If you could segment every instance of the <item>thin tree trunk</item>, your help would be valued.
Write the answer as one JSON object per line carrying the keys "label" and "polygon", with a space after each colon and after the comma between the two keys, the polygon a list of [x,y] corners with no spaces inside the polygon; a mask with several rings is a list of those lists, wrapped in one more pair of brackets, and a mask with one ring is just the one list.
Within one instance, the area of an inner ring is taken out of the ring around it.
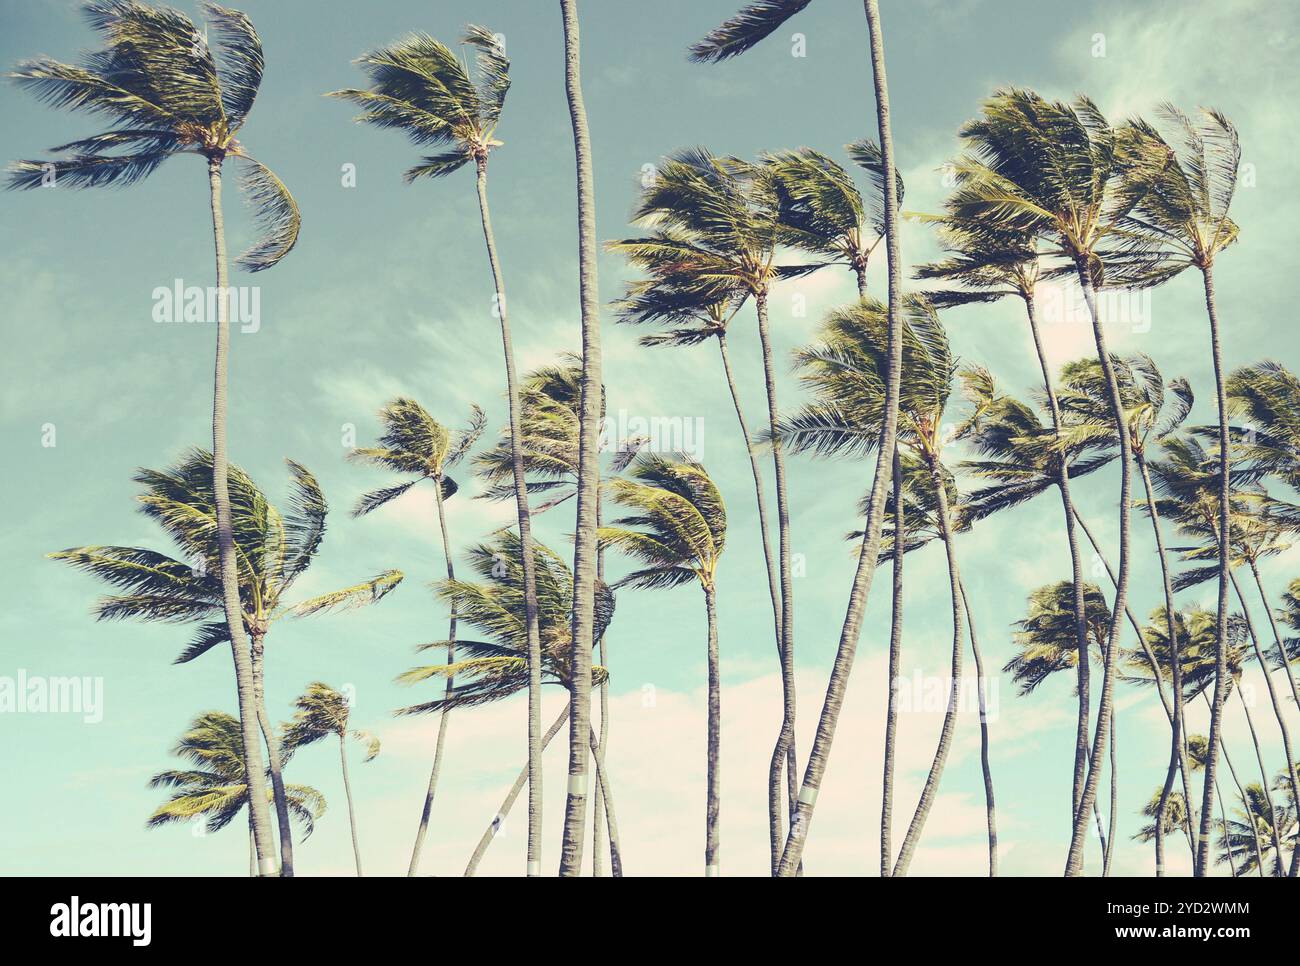
{"label": "thin tree trunk", "polygon": [[346,734],[339,733],[339,748],[343,782],[348,811],[349,822],[357,876],[362,877],[362,866],[354,804],[351,790],[346,752]]}
{"label": "thin tree trunk", "polygon": [[599,475],[598,449],[602,406],[602,369],[597,268],[598,251],[590,139],[581,83],[579,26],[576,0],[560,0],[564,38],[566,92],[575,147],[582,355],[581,395],[579,421],[579,450],[571,638],[571,696],[568,786],[560,867],[561,876],[581,875],[587,798],[591,691],[591,670],[594,630],[597,510]]}
{"label": "thin tree trunk", "polygon": [[[796,701],[794,676],[793,609],[791,569],[790,521],[783,449],[777,431],[779,418],[773,352],[769,331],[766,291],[755,296],[763,363],[775,481],[778,522],[778,559],[781,599],[781,672],[783,698],[782,723],[769,765],[769,801],[780,798],[782,773],[794,744]],[[795,812],[794,789],[791,785],[788,789],[788,808],[791,815]],[[772,851],[772,875],[776,874],[780,862],[775,846]]]}
{"label": "thin tree trunk", "polygon": [[1118,809],[1117,777],[1118,773],[1117,762],[1117,718],[1113,714],[1112,719],[1111,736],[1109,753],[1110,763],[1110,795],[1107,844],[1104,852],[1103,865],[1103,877],[1109,877],[1113,851],[1117,838],[1116,834]]}
{"label": "thin tree trunk", "polygon": [[541,731],[540,715],[541,659],[534,557],[530,515],[521,446],[520,406],[515,365],[505,292],[492,228],[486,189],[486,157],[476,160],[476,185],[484,237],[494,283],[496,313],[499,319],[507,383],[511,458],[521,550],[521,563],[524,587],[528,676],[528,817],[527,876],[540,876],[542,801]]}
{"label": "thin tree trunk", "polygon": [[[463,874],[466,877],[473,876],[489,846],[503,826],[516,800],[526,784],[529,774],[529,766],[525,764],[506,796],[500,808],[479,840]],[[541,750],[545,749],[567,720],[569,713],[568,703],[550,726],[542,737]]]}
{"label": "thin tree trunk", "polygon": [[897,446],[895,445],[892,462],[892,493],[894,504],[893,524],[891,621],[887,681],[888,690],[883,759],[880,873],[882,878],[890,876],[893,862],[892,839],[892,821],[898,702],[897,692],[901,663],[902,625],[904,614],[904,570],[906,519],[901,461]]}
{"label": "thin tree trunk", "polygon": [[[593,877],[602,877],[604,873],[604,861],[603,852],[606,847],[614,848],[613,837],[616,833],[612,831],[607,835],[604,830],[606,790],[603,786],[605,782],[603,775],[598,775],[600,786],[593,805],[593,836],[592,841]],[[602,757],[609,740],[608,662],[606,641],[608,630],[601,635],[598,646],[601,666],[606,669],[606,678],[599,687],[600,722],[598,741]],[[604,584],[604,549],[598,545],[596,553],[596,581]],[[603,526],[600,493],[598,489],[597,512],[597,531]]]}
{"label": "thin tree trunk", "polygon": [[1284,672],[1290,687],[1293,699],[1300,708],[1300,693],[1297,689],[1297,683],[1287,657],[1276,618],[1268,599],[1255,558],[1248,558],[1248,563],[1265,612],[1268,618],[1272,636],[1277,650],[1278,664]]}
{"label": "thin tree trunk", "polygon": [[[1238,682],[1238,686],[1235,689],[1241,705],[1245,714],[1261,779],[1263,793],[1271,814],[1275,814],[1274,808],[1269,787],[1270,781],[1270,776],[1264,762],[1261,748],[1257,732],[1250,709],[1249,704],[1245,699]],[[1270,832],[1275,856],[1281,854],[1281,845],[1276,828],[1270,825]],[[1243,804],[1249,802],[1243,793]],[[1262,870],[1263,862],[1261,853],[1260,865]],[[1251,823],[1254,827],[1253,815],[1251,815]]]}
{"label": "thin tree trunk", "polygon": [[[772,552],[763,480],[758,458],[743,410],[730,362],[725,333],[720,332],[717,338],[723,369],[748,457],[754,483],[760,532],[772,609],[778,658],[785,667],[782,633],[782,608],[777,569]],[[769,838],[771,868],[775,872],[782,841],[782,791],[779,776],[773,781],[769,775],[768,798]]]}
{"label": "thin tree trunk", "polygon": [[985,690],[985,681],[982,657],[978,643],[974,619],[969,597],[962,581],[960,588],[977,677],[977,693],[980,717],[981,739],[981,762],[986,802],[986,819],[989,847],[989,877],[996,877],[998,853],[995,800],[989,753],[990,745]]}
{"label": "thin tree trunk", "polygon": [[257,877],[257,860],[256,843],[253,831],[251,819],[251,811],[250,809],[249,822],[249,873],[250,877]]}
{"label": "thin tree trunk", "polygon": [[[439,725],[435,745],[434,758],[407,875],[412,878],[417,875],[423,846],[427,832],[442,762],[450,709],[445,706],[439,716]],[[448,580],[454,580],[454,567],[447,527],[443,494],[443,478],[436,478],[434,482],[435,502],[440,530],[446,570]],[[447,653],[447,661],[449,665],[454,663],[458,613],[454,599],[450,607]],[[454,684],[453,677],[449,676],[445,681],[444,700],[451,696]]]}
{"label": "thin tree trunk", "polygon": [[1105,857],[1109,850],[1109,844],[1105,829],[1103,825],[1099,808],[1094,800],[1092,811],[1092,816],[1095,822],[1098,838],[1103,855],[1103,877],[1105,877]]}
{"label": "thin tree trunk", "polygon": [[719,834],[720,787],[720,684],[716,600],[716,590],[711,584],[703,584],[706,605],[708,685],[706,750],[707,770],[705,846],[705,877],[714,877],[720,875]]}
{"label": "thin tree trunk", "polygon": [[277,818],[281,864],[280,873],[282,877],[293,877],[294,873],[291,824],[286,793],[282,775],[282,758],[280,742],[266,709],[264,689],[264,648],[262,636],[256,630],[251,637],[251,652],[255,701],[258,724],[268,752],[268,762],[272,786],[272,794]]}
{"label": "thin tree trunk", "polygon": [[1102,323],[1097,312],[1090,267],[1085,261],[1079,261],[1077,274],[1089,311],[1100,365],[1105,378],[1109,403],[1119,442],[1121,467],[1119,555],[1116,595],[1103,656],[1103,678],[1095,734],[1083,793],[1076,818],[1065,868],[1066,876],[1082,875],[1088,815],[1096,799],[1110,727],[1114,696],[1114,667],[1118,651],[1119,628],[1123,619],[1129,579],[1129,560],[1131,485],[1130,474],[1132,454],[1129,435],[1125,427],[1124,410]]}
{"label": "thin tree trunk", "polygon": [[881,432],[862,545],[825,698],[778,871],[781,876],[793,876],[799,868],[819,789],[825,772],[859,640],[862,617],[877,564],[886,487],[896,440],[902,350],[901,269],[898,229],[898,198],[883,42],[877,0],[864,0],[864,10],[868,26],[881,153],[888,278],[888,360]]}
{"label": "thin tree trunk", "polygon": [[249,795],[249,805],[259,870],[264,875],[275,874],[265,774],[254,698],[250,643],[244,627],[235,557],[228,486],[227,403],[230,337],[228,289],[229,285],[222,205],[221,154],[208,157],[208,168],[217,280],[218,297],[212,423],[213,451],[213,484],[223,609],[230,635],[236,678],[237,695]]}
{"label": "thin tree trunk", "polygon": [[[1237,776],[1225,742],[1221,747],[1225,763],[1241,798],[1245,802],[1245,792]],[[1252,822],[1251,827],[1255,855],[1260,877],[1264,877],[1262,851],[1259,840],[1257,829]],[[1227,826],[1226,809],[1224,805],[1224,798],[1220,790],[1216,789],[1219,800],[1220,811],[1225,837],[1227,833]],[[1210,700],[1206,692],[1202,691],[1202,695],[1205,699],[1207,707],[1212,707]]]}
{"label": "thin tree trunk", "polygon": [[609,841],[612,877],[618,878],[623,876],[618,830],[611,783],[606,769],[603,748],[592,730],[591,737],[591,748],[598,776],[598,785],[605,811],[608,817]]}
{"label": "thin tree trunk", "polygon": [[937,792],[951,744],[958,712],[961,687],[963,624],[961,578],[956,558],[950,519],[948,500],[940,465],[936,456],[929,458],[931,476],[935,490],[938,520],[948,565],[953,633],[950,693],[937,748],[919,801],[901,847],[893,872],[894,877],[905,876]]}
{"label": "thin tree trunk", "polygon": [[1230,449],[1226,392],[1224,379],[1220,332],[1215,303],[1212,272],[1208,265],[1202,269],[1206,305],[1210,329],[1213,368],[1215,380],[1220,458],[1218,495],[1219,499],[1218,540],[1219,561],[1216,636],[1215,692],[1208,732],[1207,757],[1195,875],[1202,876],[1208,873],[1210,859],[1209,842],[1218,751],[1221,741],[1221,720],[1229,679],[1227,660],[1227,631],[1230,569],[1230,533],[1231,491],[1229,477]]}

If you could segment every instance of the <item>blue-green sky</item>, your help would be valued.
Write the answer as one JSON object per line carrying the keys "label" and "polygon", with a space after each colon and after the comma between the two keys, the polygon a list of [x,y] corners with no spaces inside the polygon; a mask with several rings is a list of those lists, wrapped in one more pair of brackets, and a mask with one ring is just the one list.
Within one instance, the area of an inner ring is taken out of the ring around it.
{"label": "blue-green sky", "polygon": [[[404,873],[430,760],[433,720],[392,718],[390,709],[430,696],[394,685],[419,643],[443,636],[445,615],[426,585],[442,572],[429,493],[419,491],[359,522],[346,515],[357,495],[386,478],[343,461],[348,425],[363,445],[376,434],[375,409],[400,392],[453,424],[477,401],[496,430],[504,420],[500,350],[470,173],[407,187],[398,177],[418,153],[398,135],[352,125],[350,108],[321,94],[360,82],[352,58],[414,29],[451,41],[467,21],[504,33],[513,76],[488,184],[522,370],[577,348],[576,219],[558,4],[500,0],[355,3],[246,0],[266,48],[266,79],[241,141],[290,185],[304,213],[298,248],[275,270],[234,283],[261,285],[261,330],[234,336],[230,415],[231,453],[275,499],[285,494],[287,456],[316,472],[335,511],[319,560],[297,590],[305,597],[396,566],[408,581],[377,608],[277,626],[268,641],[268,695],[276,718],[312,679],[356,689],[355,721],[385,739],[379,759],[351,770],[369,872]],[[237,827],[209,837],[143,827],[160,794],[145,787],[151,773],[174,766],[167,749],[197,711],[235,708],[230,662],[215,652],[189,666],[170,665],[188,636],[178,627],[94,623],[88,610],[101,587],[43,554],[92,542],[163,547],[158,531],[133,508],[132,472],[209,441],[212,327],[152,321],[155,286],[213,284],[210,224],[202,163],[180,156],[126,191],[41,190],[0,196],[5,369],[0,386],[0,432],[5,452],[0,673],[103,676],[103,722],[56,714],[0,714],[4,783],[0,872],[39,874],[238,874],[247,870],[247,840]],[[1239,125],[1249,180],[1234,203],[1242,241],[1221,260],[1217,281],[1229,367],[1267,357],[1300,366],[1288,253],[1300,211],[1290,186],[1297,101],[1295,10],[1263,0],[1064,4],[1002,0],[882,0],[896,147],[910,210],[935,210],[959,126],[998,84],[1029,85],[1054,98],[1087,91],[1114,120],[1169,100],[1220,107]],[[716,67],[688,64],[684,48],[732,11],[733,0],[587,0],[581,5],[584,79],[594,145],[600,238],[623,238],[643,167],[687,144],[744,156],[803,144],[840,156],[844,143],[876,132],[861,4],[820,0],[744,59]],[[605,313],[605,369],[611,413],[701,418],[704,461],[727,497],[731,529],[719,587],[724,668],[722,866],[735,874],[766,870],[765,774],[781,701],[749,473],[713,347],[645,350]],[[620,594],[611,637],[611,766],[628,873],[699,874],[703,844],[704,612],[698,589]],[[999,675],[991,740],[1005,873],[1057,873],[1068,841],[1073,699],[1069,681],[1051,681],[1026,699]],[[789,472],[793,503],[800,754],[805,755],[847,599],[854,558],[843,539],[870,478],[868,465],[794,459]],[[877,867],[887,596],[878,584],[807,854],[808,872],[872,873]],[[1030,589],[1069,575],[1057,504],[1048,497],[981,525],[958,544],[988,666],[1001,668]],[[455,715],[424,871],[456,875],[524,756],[524,704],[513,702]],[[913,871],[981,873],[985,847],[977,716],[966,714]],[[1187,276],[1153,293],[1149,331],[1112,326],[1114,349],[1151,353],[1168,376],[1188,376],[1200,396],[1192,421],[1212,419],[1208,339],[1198,279]],[[1163,778],[1168,733],[1154,696],[1125,688],[1119,693],[1119,874],[1150,874],[1150,848],[1132,842],[1140,808]],[[990,366],[1007,389],[1028,394],[1038,375],[1018,305],[954,309],[945,319],[962,359]],[[909,568],[904,673],[946,674],[950,631],[944,558],[930,547]],[[852,296],[851,275],[833,269],[777,288],[771,300],[783,405],[802,397],[786,363],[828,310]],[[0,0],[0,64],[44,53],[68,60],[93,41],[72,3]],[[349,873],[351,860],[337,756],[326,747],[295,757],[288,778],[320,787],[332,806],[298,854],[301,874]],[[4,158],[39,157],[44,148],[98,131],[96,118],[53,113],[8,84],[0,89]],[[902,715],[895,842],[906,826],[938,734],[939,714]],[[462,473],[463,491],[449,505],[453,541],[463,547],[510,520],[508,508],[470,498],[480,487]],[[730,341],[751,423],[763,417],[760,359],[748,309]],[[1077,487],[1080,506],[1113,548],[1117,476],[1104,471]],[[1145,616],[1159,601],[1150,530],[1136,514],[1134,609]],[[557,862],[563,795],[563,749],[548,753],[545,864]],[[1046,332],[1054,364],[1089,353],[1087,327],[1060,323]],[[483,871],[522,871],[522,819],[494,844]],[[1253,680],[1256,714],[1272,771],[1283,764],[1259,677]],[[1228,715],[1228,745],[1244,781],[1255,777],[1239,710]],[[914,265],[937,254],[925,227],[909,223],[902,233],[903,260]],[[539,519],[539,537],[561,548],[572,525],[567,506]],[[601,299],[616,298],[627,273],[616,256],[601,256]],[[1292,552],[1269,561],[1264,577],[1276,595],[1300,559]],[[236,251],[252,230],[229,189],[227,227]],[[792,56],[793,33],[804,34],[807,56]],[[883,265],[873,265],[869,284],[883,292]]]}

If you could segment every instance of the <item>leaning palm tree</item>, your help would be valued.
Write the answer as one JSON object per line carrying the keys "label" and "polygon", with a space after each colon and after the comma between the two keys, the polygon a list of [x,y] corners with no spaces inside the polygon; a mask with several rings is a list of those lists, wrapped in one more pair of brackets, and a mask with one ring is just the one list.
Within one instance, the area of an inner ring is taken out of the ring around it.
{"label": "leaning palm tree", "polygon": [[[485,424],[483,410],[472,404],[468,426],[455,434],[438,422],[415,400],[400,397],[387,404],[378,414],[383,427],[378,446],[353,450],[349,455],[355,460],[369,463],[412,477],[404,482],[364,494],[353,510],[353,517],[365,515],[395,499],[426,479],[432,484],[446,570],[448,579],[454,579],[454,568],[445,513],[445,501],[457,492],[459,486],[447,472],[465,458],[481,435]],[[407,875],[416,876],[436,792],[450,712],[446,710],[440,717],[431,771]],[[454,608],[450,611],[448,637],[448,660],[454,660],[457,614]]]}
{"label": "leaning palm tree", "polygon": [[267,875],[274,864],[254,706],[250,644],[240,618],[239,588],[227,480],[227,389],[229,357],[229,285],[222,202],[222,164],[232,158],[242,170],[240,186],[250,203],[263,234],[238,260],[238,267],[253,273],[272,267],[295,246],[301,220],[296,203],[277,175],[249,154],[236,136],[248,117],[262,80],[263,56],[260,39],[246,14],[209,3],[200,5],[215,34],[215,52],[195,23],[179,11],[129,0],[95,0],[83,6],[88,21],[101,37],[104,46],[86,54],[79,65],[42,57],[20,63],[9,76],[51,106],[101,115],[112,120],[109,130],[53,148],[62,157],[51,161],[17,161],[11,166],[8,187],[26,189],[49,185],[77,188],[130,185],[150,175],[170,156],[185,153],[206,158],[217,277],[217,315],[212,420],[213,482],[217,511],[220,581],[233,654],[240,715],[253,789],[251,810],[259,867]]}
{"label": "leaning palm tree", "polygon": [[1271,843],[1290,841],[1294,845],[1297,833],[1295,807],[1273,805],[1268,799],[1263,786],[1253,783],[1245,787],[1245,793],[1234,812],[1237,818],[1229,820],[1218,841],[1220,851],[1218,862],[1226,862],[1232,854],[1241,858],[1241,870],[1247,873],[1257,868],[1257,858],[1248,850],[1254,837],[1265,843],[1262,860],[1258,864],[1269,866],[1276,877],[1284,874],[1284,860],[1283,847]]}
{"label": "leaning palm tree", "polygon": [[[946,205],[955,221],[1040,238],[1051,268],[1069,272],[1076,278],[1084,297],[1105,382],[1113,425],[1122,426],[1124,409],[1095,296],[1097,287],[1105,283],[1109,248],[1122,233],[1122,219],[1137,201],[1120,188],[1131,165],[1132,130],[1112,127],[1091,100],[1081,96],[1070,104],[1048,101],[1030,90],[1000,89],[984,105],[983,114],[961,129],[969,152],[954,164],[959,186]],[[1109,736],[1114,694],[1114,667],[1130,574],[1130,450],[1128,434],[1120,432],[1120,521],[1118,581],[1109,642],[1103,659],[1103,681],[1087,777],[1075,813],[1065,872],[1071,876],[1081,874],[1089,816],[1097,794]]]}
{"label": "leaning palm tree", "polygon": [[717,568],[725,544],[727,523],[725,506],[718,490],[701,465],[689,457],[643,453],[631,464],[627,477],[614,480],[608,489],[612,501],[634,512],[599,530],[602,544],[624,552],[644,566],[619,580],[615,586],[664,589],[698,581],[705,599],[707,627],[707,729],[706,744],[707,778],[704,865],[706,877],[720,875],[719,833],[720,809],[720,685],[716,585]]}
{"label": "leaning palm tree", "polygon": [[[1112,360],[1125,405],[1125,430],[1129,436],[1132,457],[1142,483],[1160,565],[1167,626],[1173,629],[1170,658],[1173,711],[1170,758],[1161,800],[1167,802],[1171,794],[1176,773],[1181,771],[1184,781],[1184,808],[1192,801],[1188,785],[1183,736],[1186,732],[1183,704],[1182,665],[1178,652],[1173,581],[1148,464],[1147,449],[1178,431],[1190,412],[1194,398],[1188,380],[1178,377],[1167,383],[1153,360],[1145,354]],[[1114,436],[1103,373],[1097,360],[1082,360],[1068,364],[1063,370],[1061,400],[1072,437],[1111,440]],[[1153,825],[1157,858],[1164,858],[1164,827],[1163,810]],[[1194,806],[1190,813],[1190,827],[1196,827]],[[1157,861],[1157,876],[1163,875],[1163,861]]]}
{"label": "leaning palm tree", "polygon": [[[491,539],[468,550],[469,568],[480,580],[449,579],[433,585],[438,597],[455,606],[462,621],[480,630],[479,640],[456,640],[456,661],[411,668],[398,677],[399,684],[414,685],[436,679],[454,679],[457,684],[436,698],[397,710],[398,715],[440,713],[445,709],[468,708],[496,702],[529,690],[530,670],[528,659],[528,621],[521,541],[516,531],[500,530]],[[572,693],[571,645],[573,592],[571,571],[559,556],[536,541],[532,544],[543,657],[544,684],[557,684]],[[472,875],[492,839],[510,811],[528,776],[527,764],[478,845],[464,874]],[[593,731],[589,739],[596,753],[597,774],[610,824],[612,872],[621,876],[616,827],[608,783],[603,774],[604,768]],[[602,637],[614,614],[614,595],[604,583],[597,584],[597,640]],[[569,714],[568,705],[545,734],[547,742],[559,731]],[[607,677],[603,666],[592,669],[593,683],[599,684]],[[447,641],[437,641],[422,646],[421,650],[446,648]]]}
{"label": "leaning palm tree", "polygon": [[[1229,450],[1229,414],[1213,276],[1216,257],[1238,239],[1238,227],[1228,214],[1236,187],[1241,152],[1236,129],[1219,111],[1205,110],[1198,124],[1171,104],[1165,103],[1159,113],[1172,135],[1172,145],[1154,126],[1140,119],[1132,123],[1143,162],[1130,168],[1128,194],[1134,206],[1123,218],[1132,264],[1121,270],[1131,284],[1156,285],[1193,266],[1201,273],[1209,325],[1218,415],[1218,442],[1221,453]],[[1225,637],[1229,594],[1229,468],[1226,459],[1219,467],[1220,532],[1218,585],[1219,641]],[[1213,781],[1206,780],[1196,872],[1204,875],[1209,861],[1210,814],[1213,802]],[[1220,722],[1212,716],[1208,733],[1210,745],[1207,779],[1212,779],[1220,736]]]}
{"label": "leaning palm tree", "polygon": [[[905,302],[897,445],[924,464],[935,506],[934,516],[945,550],[949,575],[953,632],[951,688],[938,746],[919,801],[891,874],[905,875],[936,794],[955,730],[961,680],[964,611],[960,572],[955,550],[951,475],[940,459],[942,450],[952,437],[943,421],[957,368],[944,329],[932,305],[915,295]],[[796,353],[796,363],[802,383],[814,393],[814,402],[782,421],[777,430],[782,440],[793,451],[828,456],[869,457],[880,443],[879,428],[886,404],[888,311],[884,305],[868,296],[853,307],[832,312],[821,329],[819,342]]]}
{"label": "leaning palm tree", "polygon": [[[100,620],[129,618],[174,623],[201,623],[175,663],[186,663],[230,641],[219,571],[219,530],[212,480],[212,454],[195,448],[167,471],[139,470],[134,480],[145,488],[138,498],[141,511],[161,526],[178,551],[177,558],[149,549],[121,546],[87,546],[49,554],[112,585],[114,593],[99,600],[94,611]],[[325,533],[327,506],[314,475],[298,463],[287,461],[291,476],[291,496],[282,513],[236,464],[229,467],[228,484],[232,500],[232,531],[238,563],[241,629],[251,641],[252,717],[266,743],[281,840],[281,875],[293,875],[293,858],[289,824],[292,809],[280,774],[282,758],[279,738],[266,710],[264,679],[265,640],[272,625],[279,620],[365,605],[382,599],[404,579],[401,571],[389,570],[351,586],[295,602],[288,600],[288,592],[316,558]]]}
{"label": "leaning palm tree", "polygon": [[347,738],[355,739],[365,746],[365,763],[373,760],[380,751],[380,740],[369,732],[350,728],[351,701],[347,696],[321,682],[312,682],[295,702],[295,711],[292,719],[284,728],[286,757],[304,746],[331,736],[338,737],[341,767],[357,875],[362,877],[362,867],[355,812],[349,777],[347,758]]}
{"label": "leaning palm tree", "polygon": [[[242,730],[238,719],[223,712],[210,711],[198,716],[173,748],[173,754],[186,760],[191,768],[159,772],[150,779],[149,787],[171,789],[170,798],[153,811],[146,823],[152,829],[169,824],[202,822],[205,833],[215,832],[229,825],[250,802],[250,787],[244,754]],[[326,801],[319,791],[307,785],[290,784],[285,788],[291,813],[302,827],[304,840],[314,829],[314,823],[326,810]],[[250,874],[257,875],[259,869],[249,810]]]}
{"label": "leaning palm tree", "polygon": [[[475,75],[448,47],[428,35],[415,34],[362,56],[357,62],[372,82],[370,88],[340,90],[330,94],[361,106],[357,121],[400,130],[417,146],[443,148],[404,172],[405,181],[444,177],[473,161],[482,228],[494,287],[493,313],[500,324],[512,439],[519,440],[519,406],[512,339],[503,279],[487,200],[487,172],[490,153],[502,144],[494,137],[510,84],[509,61],[499,38],[482,26],[468,26],[462,41],[475,50]],[[542,661],[532,554],[525,551],[522,560],[527,618],[529,677],[528,747],[530,764],[527,874],[540,875],[540,843],[542,796],[540,698]],[[532,545],[531,527],[523,462],[516,447],[512,462],[519,535],[525,549]]]}

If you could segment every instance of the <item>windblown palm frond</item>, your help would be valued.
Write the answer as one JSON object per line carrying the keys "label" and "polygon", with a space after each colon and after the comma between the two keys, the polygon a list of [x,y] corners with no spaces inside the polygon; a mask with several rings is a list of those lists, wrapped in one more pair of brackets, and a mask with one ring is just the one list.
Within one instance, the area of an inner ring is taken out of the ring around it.
{"label": "windblown palm frond", "polygon": [[[1036,589],[1030,595],[1028,616],[1017,622],[1013,640],[1018,652],[1003,668],[1004,673],[1010,673],[1021,694],[1029,694],[1054,673],[1076,667],[1079,651],[1074,608],[1074,587],[1072,581],[1065,580]],[[1090,647],[1100,652],[1109,635],[1110,609],[1097,586],[1085,583],[1085,617],[1087,637]]]}
{"label": "windblown palm frond", "polygon": [[743,54],[782,26],[785,22],[808,6],[811,0],[756,0],[747,4],[732,17],[690,47],[690,58],[697,62],[718,62]]}

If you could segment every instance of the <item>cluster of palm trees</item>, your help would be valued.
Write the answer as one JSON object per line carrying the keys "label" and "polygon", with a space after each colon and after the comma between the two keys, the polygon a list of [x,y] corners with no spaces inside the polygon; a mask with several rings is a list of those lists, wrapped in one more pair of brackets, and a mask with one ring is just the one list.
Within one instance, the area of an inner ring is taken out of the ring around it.
{"label": "cluster of palm trees", "polygon": [[[876,571],[888,562],[892,578],[880,847],[881,876],[906,875],[922,839],[954,743],[967,639],[977,675],[990,876],[998,873],[998,840],[983,657],[959,560],[963,533],[1052,489],[1059,495],[1072,571],[1032,592],[1004,668],[1024,693],[1067,671],[1078,700],[1064,874],[1082,875],[1086,840],[1095,823],[1107,874],[1117,836],[1116,693],[1120,683],[1156,690],[1169,726],[1169,760],[1136,839],[1154,842],[1154,872],[1164,874],[1169,837],[1186,841],[1195,874],[1298,874],[1300,781],[1287,723],[1300,642],[1300,579],[1271,597],[1258,562],[1283,550],[1299,523],[1300,379],[1271,361],[1225,371],[1213,265],[1238,236],[1230,210],[1241,152],[1232,123],[1212,110],[1192,118],[1166,104],[1157,119],[1112,124],[1088,98],[1056,103],[1026,89],[998,89],[962,130],[953,191],[939,212],[911,216],[933,227],[946,255],[909,271],[925,287],[906,292],[899,238],[903,184],[894,159],[881,22],[875,0],[865,2],[876,132],[845,147],[866,188],[832,156],[809,148],[771,151],[751,161],[697,147],[667,155],[644,186],[632,217],[638,234],[608,244],[635,272],[612,310],[618,321],[652,328],[642,345],[688,347],[715,339],[752,477],[783,699],[766,784],[771,874],[799,875]],[[488,199],[488,171],[512,78],[502,38],[480,25],[465,28],[460,51],[418,32],[358,58],[368,86],[332,92],[360,109],[359,122],[400,131],[426,153],[404,172],[406,182],[445,177],[472,164],[504,366],[508,424],[484,446],[487,419],[476,405],[461,429],[450,428],[412,397],[386,403],[377,444],[348,454],[400,477],[356,502],[357,518],[408,494],[432,492],[447,576],[433,587],[449,618],[446,638],[420,647],[441,657],[401,673],[401,684],[442,687],[396,713],[439,716],[408,872],[417,875],[434,810],[452,711],[526,695],[524,765],[467,863],[472,875],[518,797],[527,787],[527,875],[542,875],[542,751],[567,724],[569,740],[560,875],[580,875],[589,838],[593,874],[623,874],[610,774],[608,637],[618,592],[697,584],[704,595],[707,711],[704,875],[721,874],[721,699],[718,574],[729,525],[723,496],[703,466],[687,454],[654,452],[639,438],[600,445],[605,411],[590,136],[582,97],[576,0],[559,0],[577,189],[581,352],[520,375]],[[376,756],[379,742],[350,724],[351,696],[317,680],[304,688],[291,721],[276,726],[267,712],[264,652],[272,622],[378,602],[403,581],[394,569],[333,593],[293,602],[285,594],[317,555],[325,533],[326,501],[312,473],[290,460],[290,498],[281,511],[227,455],[226,387],[230,348],[227,304],[217,301],[212,449],[192,449],[167,471],[140,470],[140,509],[163,528],[176,550],[89,546],[51,554],[110,584],[96,615],[193,624],[181,663],[228,644],[234,657],[238,716],[210,710],[194,719],[174,750],[193,770],[160,772],[152,783],[172,792],[148,822],[196,821],[215,832],[247,809],[252,874],[293,876],[294,822],[308,835],[326,806],[319,791],[283,778],[298,747],[337,737],[358,876],[363,867],[348,771],[348,738]],[[176,153],[207,160],[218,288],[229,289],[221,194],[224,162],[235,161],[264,233],[239,262],[247,272],[272,268],[295,245],[301,216],[287,188],[236,139],[262,81],[262,44],[245,14],[204,3],[213,41],[182,13],[134,0],[92,0],[85,9],[104,46],[73,65],[46,58],[20,63],[11,76],[49,104],[109,117],[108,131],[54,148],[57,160],[15,162],[10,187],[129,185]],[[806,761],[797,760],[791,509],[788,456],[866,460],[857,560],[838,645]],[[952,632],[950,690],[934,756],[900,846],[892,838],[907,553],[937,541],[945,551]],[[1194,392],[1185,378],[1166,379],[1150,356],[1112,354],[1099,295],[1160,285],[1192,267],[1204,282],[1217,423],[1188,427]],[[939,313],[1008,296],[1022,302],[1043,380],[1027,401],[1006,393],[988,369],[956,359]],[[792,362],[808,401],[781,406],[768,310],[773,286],[837,265],[854,273],[857,300],[833,310]],[[1052,371],[1037,310],[1045,284],[1076,285],[1083,297],[1097,353]],[[513,502],[516,522],[461,551],[471,579],[457,578],[448,503],[463,489],[450,472],[467,463],[486,498]],[[722,62],[756,46],[812,0],[757,0],[691,48],[693,60]],[[747,419],[728,349],[734,321],[753,302],[767,413],[761,429]],[[1087,475],[1116,463],[1120,482],[1115,566],[1073,497]],[[1259,664],[1286,761],[1268,765],[1240,678],[1251,660]],[[1247,717],[1260,779],[1242,784],[1224,737],[1224,711],[1234,690]],[[531,519],[562,506],[573,510],[572,557],[534,539]],[[1144,566],[1161,577],[1162,598],[1145,623],[1132,613],[1133,574]],[[1151,523],[1158,559],[1138,561],[1131,544],[1135,504]],[[1218,582],[1215,608],[1180,607],[1175,595],[1206,580]],[[883,299],[868,291],[867,266],[882,244],[888,277]],[[567,691],[564,711],[543,729],[542,685]],[[1082,536],[1110,575],[1109,588],[1086,580]],[[1206,736],[1188,733],[1186,707],[1199,700],[1209,712]],[[609,550],[631,565],[619,579],[605,580]],[[1225,801],[1218,762],[1226,763],[1237,797]]]}

